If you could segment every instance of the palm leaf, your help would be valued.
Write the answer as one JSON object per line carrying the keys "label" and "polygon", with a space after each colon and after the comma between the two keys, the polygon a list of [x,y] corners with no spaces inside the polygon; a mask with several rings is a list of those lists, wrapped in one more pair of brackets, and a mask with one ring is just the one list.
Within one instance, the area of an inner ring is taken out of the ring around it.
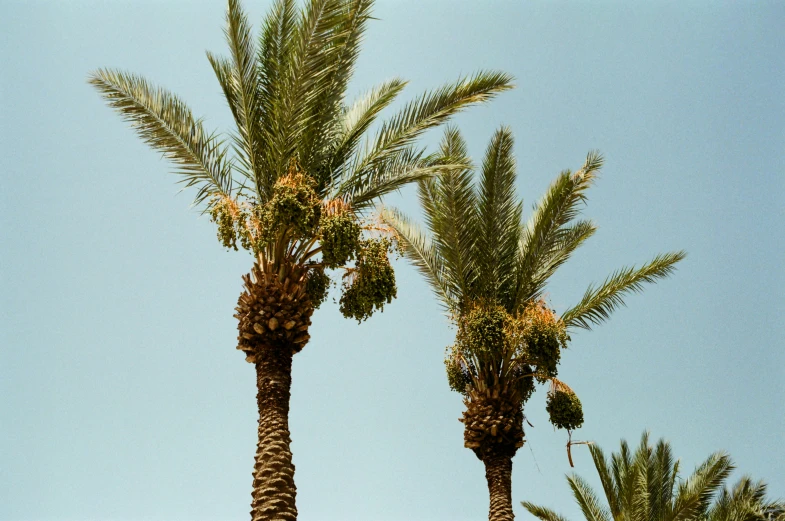
{"label": "palm leaf", "polygon": [[298,145],[299,156],[307,171],[316,171],[327,166],[325,171],[316,172],[321,185],[327,184],[333,174],[330,163],[335,152],[333,145],[341,130],[342,116],[344,98],[349,81],[353,74],[367,22],[370,18],[372,0],[352,0],[342,2],[340,23],[334,28],[330,44],[321,51],[325,54],[325,70],[313,87],[313,92],[308,98],[309,105],[305,108],[308,129]]}
{"label": "palm leaf", "polygon": [[[473,187],[471,170],[467,168],[445,170],[438,177],[419,182],[419,196],[425,215],[426,223],[431,232],[436,249],[442,259],[446,273],[446,284],[451,294],[459,300],[472,295],[471,290],[475,270],[473,254],[477,237],[477,221],[476,198]],[[441,160],[465,164],[469,162],[465,143],[457,129],[451,127],[446,129],[440,148]]]}
{"label": "palm leaf", "polygon": [[705,460],[685,482],[680,484],[677,490],[673,508],[671,514],[663,521],[681,521],[693,519],[704,516],[708,509],[712,496],[717,489],[721,487],[734,468],[728,455],[724,453],[715,453]]}
{"label": "palm leaf", "polygon": [[334,48],[337,40],[340,36],[339,29],[345,18],[345,0],[310,0],[303,10],[295,28],[291,50],[283,70],[285,74],[283,84],[279,87],[278,105],[276,109],[276,123],[271,139],[271,160],[270,171],[275,178],[287,169],[289,159],[299,155],[300,147],[305,143],[312,143],[314,139],[311,108],[313,103],[323,92],[325,78],[336,64],[330,61],[330,49]]}
{"label": "palm leaf", "polygon": [[553,244],[551,249],[538,264],[537,271],[530,276],[529,291],[522,292],[517,296],[523,300],[515,303],[517,307],[525,304],[527,300],[539,297],[542,293],[548,280],[571,256],[586,240],[593,236],[597,229],[596,225],[591,220],[579,220],[568,226],[563,227],[555,233]]}
{"label": "palm leaf", "polygon": [[544,507],[538,506],[529,502],[525,501],[521,503],[532,515],[543,521],[567,521],[567,519],[553,511]]}
{"label": "palm leaf", "polygon": [[200,120],[194,118],[189,108],[177,96],[162,88],[153,87],[142,77],[113,70],[99,69],[90,76],[89,82],[97,88],[109,105],[120,113],[125,120],[130,122],[140,137],[148,144],[177,165],[176,173],[183,176],[182,183],[187,187],[195,186],[199,188],[194,204],[200,204],[213,195],[230,195],[232,190],[231,163],[226,157],[226,150],[221,139],[215,134],[207,134]]}
{"label": "palm leaf", "polygon": [[354,152],[361,138],[369,128],[384,108],[388,106],[406,86],[407,82],[396,77],[379,85],[354,102],[351,107],[347,109],[341,121],[334,149],[333,159],[331,165],[331,170],[338,170],[343,164]]}
{"label": "palm leaf", "polygon": [[604,454],[600,447],[592,443],[589,447],[595,466],[598,472],[605,495],[610,508],[610,512],[614,520],[618,521],[621,514],[621,507],[618,488],[608,468],[608,464]]}
{"label": "palm leaf", "polygon": [[390,159],[388,162],[378,165],[378,171],[350,187],[350,191],[340,192],[339,196],[346,198],[355,210],[362,211],[370,207],[374,201],[391,192],[398,190],[407,184],[427,179],[437,174],[453,170],[462,170],[466,168],[465,164],[458,163],[450,164],[436,164],[423,157],[423,152],[412,149]]}
{"label": "palm leaf", "polygon": [[583,167],[577,172],[564,171],[552,183],[543,197],[538,203],[522,234],[517,272],[518,276],[516,302],[521,303],[536,297],[537,289],[534,275],[541,271],[541,265],[551,257],[560,237],[559,231],[578,215],[580,206],[586,199],[586,191],[593,183],[603,163],[602,156],[596,152],[589,152]]}
{"label": "palm leaf", "polygon": [[264,198],[269,181],[265,182],[264,160],[261,154],[264,137],[260,126],[262,117],[262,108],[258,94],[260,87],[256,59],[256,51],[249,23],[239,0],[229,0],[226,16],[225,36],[231,52],[231,66],[227,68],[228,62],[222,62],[208,56],[232,110],[238,132],[236,140],[239,157],[253,181],[258,197]]}
{"label": "palm leaf", "polygon": [[668,276],[675,271],[675,264],[686,257],[686,253],[681,251],[657,255],[653,260],[639,268],[627,267],[618,270],[612,274],[598,287],[590,286],[585,293],[581,301],[574,307],[568,310],[561,316],[567,327],[577,327],[590,330],[592,325],[597,325],[609,319],[611,313],[624,304],[624,298],[627,294],[641,292],[645,283],[653,283]]}
{"label": "palm leaf", "polygon": [[610,521],[609,514],[606,509],[601,506],[598,498],[586,481],[581,477],[576,475],[568,476],[568,482],[572,490],[574,497],[587,521]]}
{"label": "palm leaf", "polygon": [[510,297],[514,297],[514,290],[507,281],[514,280],[522,210],[521,203],[516,199],[515,188],[516,165],[513,155],[513,137],[509,127],[504,127],[495,132],[487,148],[483,163],[478,202],[478,230],[476,246],[477,252],[474,256],[477,264],[479,291],[485,296],[499,298],[503,301],[508,301]]}
{"label": "palm leaf", "polygon": [[263,161],[266,174],[262,180],[264,191],[269,194],[277,176],[277,163],[284,153],[281,149],[280,139],[275,139],[283,132],[281,120],[286,102],[285,98],[286,84],[291,64],[297,26],[297,9],[295,0],[277,0],[264,19],[258,45],[257,68],[258,81],[257,102],[263,115],[260,123],[262,138],[259,153]]}
{"label": "palm leaf", "polygon": [[471,77],[460,79],[455,83],[446,85],[434,91],[426,93],[408,103],[392,118],[383,124],[371,146],[366,153],[359,156],[352,167],[350,176],[361,175],[367,170],[372,170],[376,163],[385,161],[390,155],[394,155],[407,147],[425,131],[443,123],[450,117],[472,104],[487,101],[500,92],[512,88],[512,77],[505,73],[480,71]]}
{"label": "palm leaf", "polygon": [[433,244],[419,227],[399,211],[395,209],[383,208],[380,213],[382,220],[393,228],[406,256],[424,276],[445,308],[452,309],[455,303],[445,283],[445,270],[441,259]]}

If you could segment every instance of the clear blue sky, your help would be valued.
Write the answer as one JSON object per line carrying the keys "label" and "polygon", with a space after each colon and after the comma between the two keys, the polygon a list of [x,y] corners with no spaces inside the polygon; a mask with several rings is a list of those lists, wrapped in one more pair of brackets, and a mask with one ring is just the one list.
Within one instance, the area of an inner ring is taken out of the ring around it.
{"label": "clear blue sky", "polygon": [[[728,449],[742,472],[768,481],[774,495],[785,496],[785,280],[782,267],[785,238],[785,3],[775,2],[598,3],[380,0],[352,86],[354,94],[396,74],[411,80],[408,96],[481,68],[501,68],[516,75],[518,88],[456,120],[478,158],[495,127],[509,124],[515,133],[520,193],[529,208],[560,169],[579,167],[589,148],[603,151],[607,165],[585,212],[601,230],[554,279],[548,295],[558,311],[575,302],[587,286],[623,264],[643,262],[657,252],[685,248],[690,254],[674,277],[646,291],[594,332],[575,334],[559,373],[581,396],[587,420],[575,438],[594,440],[609,451],[624,437],[635,443],[644,429],[670,440],[687,471],[714,450]],[[182,95],[211,127],[228,128],[230,117],[203,51],[222,51],[223,2],[0,1],[0,146],[3,184],[0,193],[0,520],[221,520],[248,517],[256,419],[254,370],[235,349],[234,306],[251,257],[220,249],[211,223],[189,208],[192,193],[179,194],[168,165],[146,147],[85,82],[88,72],[102,65],[136,71]],[[315,315],[311,343],[295,358],[291,420],[300,520],[468,520],[486,517],[487,495],[481,463],[462,445],[461,398],[448,390],[441,357],[454,334],[422,279],[402,261],[398,262],[399,299],[362,326],[341,318],[335,306],[327,305]],[[518,504],[525,499],[543,503],[579,521],[566,484],[566,433],[552,431],[544,411],[545,390],[539,390],[527,405],[529,443],[514,458],[513,497],[519,519],[531,519]],[[587,450],[576,448],[576,471],[596,482]],[[245,1],[257,25],[269,1]],[[416,212],[409,192],[391,201]]]}

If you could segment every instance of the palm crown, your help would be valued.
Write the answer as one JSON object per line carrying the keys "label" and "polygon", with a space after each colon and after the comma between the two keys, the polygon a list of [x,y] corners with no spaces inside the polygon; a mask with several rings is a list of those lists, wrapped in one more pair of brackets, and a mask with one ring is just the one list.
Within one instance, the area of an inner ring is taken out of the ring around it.
{"label": "palm crown", "polygon": [[[641,267],[626,267],[613,272],[600,286],[590,286],[579,303],[557,318],[542,298],[547,281],[581,244],[594,234],[596,227],[591,221],[579,218],[580,210],[603,162],[602,157],[596,152],[589,153],[582,168],[576,172],[564,171],[557,176],[526,222],[522,221],[523,209],[515,194],[516,169],[513,154],[513,139],[509,129],[501,128],[493,136],[484,155],[479,183],[476,187],[472,180],[472,168],[453,169],[419,183],[419,195],[428,231],[427,235],[408,218],[396,210],[384,210],[384,217],[395,230],[406,254],[425,276],[439,299],[458,325],[458,341],[446,360],[451,387],[463,393],[515,390],[525,402],[532,389],[532,378],[555,381],[551,394],[572,393],[565,384],[555,379],[560,348],[566,347],[568,330],[576,328],[588,329],[606,320],[627,294],[641,290],[644,284],[668,276],[685,254],[680,252],[659,255]],[[469,165],[465,143],[457,129],[446,130],[440,149],[442,155]]]}
{"label": "palm crown", "polygon": [[[574,497],[587,521],[780,521],[785,518],[785,502],[766,498],[766,485],[760,481],[755,482],[746,476],[741,478],[732,489],[721,488],[734,467],[728,455],[720,452],[712,454],[685,479],[681,478],[679,461],[674,459],[670,445],[662,439],[652,448],[645,432],[638,447],[633,453],[625,441],[621,442],[620,451],[608,459],[597,445],[590,445],[591,454],[605,494],[607,506],[602,505],[599,498],[584,479],[576,475],[567,476]],[[523,501],[524,508],[542,521],[567,521],[551,509]]]}
{"label": "palm crown", "polygon": [[[426,130],[440,124],[469,104],[484,101],[510,86],[511,76],[497,72],[480,72],[424,94],[406,104],[370,137],[369,131],[382,110],[391,104],[407,84],[398,78],[386,81],[350,104],[345,99],[373,1],[369,0],[311,0],[301,12],[293,0],[278,0],[264,20],[260,37],[255,39],[239,0],[229,0],[225,33],[230,50],[230,59],[207,53],[237,126],[229,137],[207,130],[180,98],[138,76],[114,70],[99,69],[89,79],[111,106],[131,122],[142,139],[175,164],[185,186],[198,188],[195,200],[219,226],[219,238],[225,246],[237,249],[237,243],[254,254],[262,271],[284,278],[309,273],[312,301],[318,306],[329,282],[323,269],[341,267],[349,260],[379,257],[378,250],[365,254],[369,242],[360,239],[361,228],[353,225],[381,196],[410,182],[426,178],[447,165],[434,162],[414,141]],[[355,284],[354,301],[343,304],[343,313],[361,320],[391,298],[394,285],[385,293],[368,289],[369,284]],[[369,270],[376,266],[392,276],[387,264],[368,261],[349,271],[351,284],[364,277],[359,267],[366,267],[366,278],[385,278]],[[315,258],[327,248],[331,263],[316,262]]]}

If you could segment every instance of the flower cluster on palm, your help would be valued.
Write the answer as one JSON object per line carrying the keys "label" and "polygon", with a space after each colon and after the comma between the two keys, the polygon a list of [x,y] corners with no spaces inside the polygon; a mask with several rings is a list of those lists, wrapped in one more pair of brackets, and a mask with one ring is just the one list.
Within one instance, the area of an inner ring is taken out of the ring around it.
{"label": "flower cluster on palm", "polygon": [[[661,439],[654,447],[649,444],[648,433],[644,433],[637,449],[633,453],[625,441],[621,441],[620,450],[607,459],[599,446],[590,444],[591,455],[605,494],[607,506],[602,505],[599,498],[584,479],[576,475],[567,476],[574,497],[587,521],[785,521],[785,501],[766,499],[766,485],[760,481],[752,481],[748,476],[742,477],[731,490],[723,486],[734,467],[728,455],[720,452],[711,455],[686,479],[681,479],[679,461],[674,459],[670,445]],[[551,509],[523,501],[524,508],[542,521],[567,521]]]}
{"label": "flower cluster on palm", "polygon": [[310,0],[299,10],[294,0],[277,0],[264,20],[260,36],[255,38],[239,0],[229,0],[225,33],[231,53],[230,58],[207,54],[235,121],[237,129],[228,137],[207,130],[180,98],[136,75],[102,68],[91,75],[90,81],[114,109],[133,125],[142,139],[176,164],[185,186],[198,188],[195,202],[217,224],[219,241],[228,248],[242,247],[253,254],[254,264],[237,305],[238,347],[256,367],[260,421],[252,507],[252,519],[292,519],[296,518],[294,472],[289,447],[288,414],[292,356],[309,340],[310,317],[328,293],[331,268],[344,270],[341,312],[362,322],[395,296],[395,278],[387,256],[393,242],[364,220],[378,198],[410,182],[425,179],[439,170],[464,167],[442,157],[428,156],[415,140],[427,129],[440,125],[461,109],[511,87],[511,77],[499,72],[481,72],[417,97],[380,125],[373,136],[368,133],[378,116],[401,92],[407,83],[395,78],[378,86],[351,104],[345,98],[373,0]]}
{"label": "flower cluster on palm", "polygon": [[[680,252],[659,255],[644,266],[618,269],[599,286],[590,286],[581,301],[558,317],[542,298],[547,280],[597,228],[591,221],[578,218],[580,210],[602,164],[601,155],[591,152],[580,171],[562,171],[536,206],[528,222],[524,222],[522,205],[514,193],[516,172],[511,131],[503,127],[493,135],[484,156],[479,183],[475,187],[472,167],[446,169],[436,177],[419,181],[419,197],[428,231],[427,235],[410,219],[395,209],[383,209],[383,218],[394,230],[406,256],[418,267],[457,326],[456,344],[448,348],[445,362],[450,387],[463,394],[466,408],[462,418],[465,443],[485,465],[491,503],[489,519],[510,521],[513,517],[510,497],[512,458],[524,442],[523,407],[533,392],[535,382],[551,382],[547,408],[552,422],[559,428],[573,429],[581,426],[583,417],[579,399],[566,384],[556,379],[561,350],[567,346],[569,329],[587,328],[605,321],[628,293],[642,290],[643,284],[668,276],[685,254]],[[448,128],[439,149],[443,158],[470,165],[464,140],[456,129]]]}

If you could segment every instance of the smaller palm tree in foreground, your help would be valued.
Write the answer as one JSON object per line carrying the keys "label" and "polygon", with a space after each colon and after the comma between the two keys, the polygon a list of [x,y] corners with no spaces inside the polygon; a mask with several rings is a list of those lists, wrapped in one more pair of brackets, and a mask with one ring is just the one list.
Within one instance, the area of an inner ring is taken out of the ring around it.
{"label": "smaller palm tree in foreground", "polygon": [[[679,477],[679,462],[673,458],[670,445],[661,439],[654,448],[649,444],[648,433],[644,434],[635,454],[631,452],[626,442],[622,440],[620,451],[607,460],[599,447],[591,444],[590,449],[606,498],[607,506],[602,505],[598,497],[585,480],[574,474],[567,478],[575,499],[587,521],[785,521],[785,501],[766,499],[766,486],[762,481],[754,482],[748,477],[742,477],[732,489],[721,488],[733,468],[729,455],[722,453],[711,454],[685,481]],[[542,521],[567,521],[552,510],[523,501],[524,508]]]}
{"label": "smaller palm tree in foreground", "polygon": [[[558,317],[542,298],[547,280],[597,228],[591,221],[578,219],[579,211],[602,164],[601,155],[590,153],[583,167],[575,173],[564,171],[554,181],[526,224],[522,219],[522,205],[514,194],[516,171],[512,150],[513,140],[510,130],[503,128],[494,134],[483,159],[481,180],[476,188],[472,181],[472,167],[445,170],[437,177],[419,181],[419,195],[429,233],[423,233],[405,216],[394,210],[384,210],[381,215],[396,233],[407,257],[421,270],[457,326],[456,342],[449,350],[445,361],[450,388],[463,394],[466,408],[462,418],[465,444],[484,463],[490,498],[489,520],[512,520],[511,485],[512,458],[524,442],[523,407],[533,392],[535,381],[552,384],[546,403],[552,424],[569,431],[583,424],[581,404],[574,392],[564,383],[556,379],[561,350],[567,347],[570,328],[589,328],[606,320],[628,293],[642,291],[643,285],[668,276],[685,254],[681,252],[660,255],[638,268],[622,268],[611,275],[598,287],[589,287],[581,301]],[[471,165],[463,139],[456,129],[448,129],[440,147],[446,163]]]}

